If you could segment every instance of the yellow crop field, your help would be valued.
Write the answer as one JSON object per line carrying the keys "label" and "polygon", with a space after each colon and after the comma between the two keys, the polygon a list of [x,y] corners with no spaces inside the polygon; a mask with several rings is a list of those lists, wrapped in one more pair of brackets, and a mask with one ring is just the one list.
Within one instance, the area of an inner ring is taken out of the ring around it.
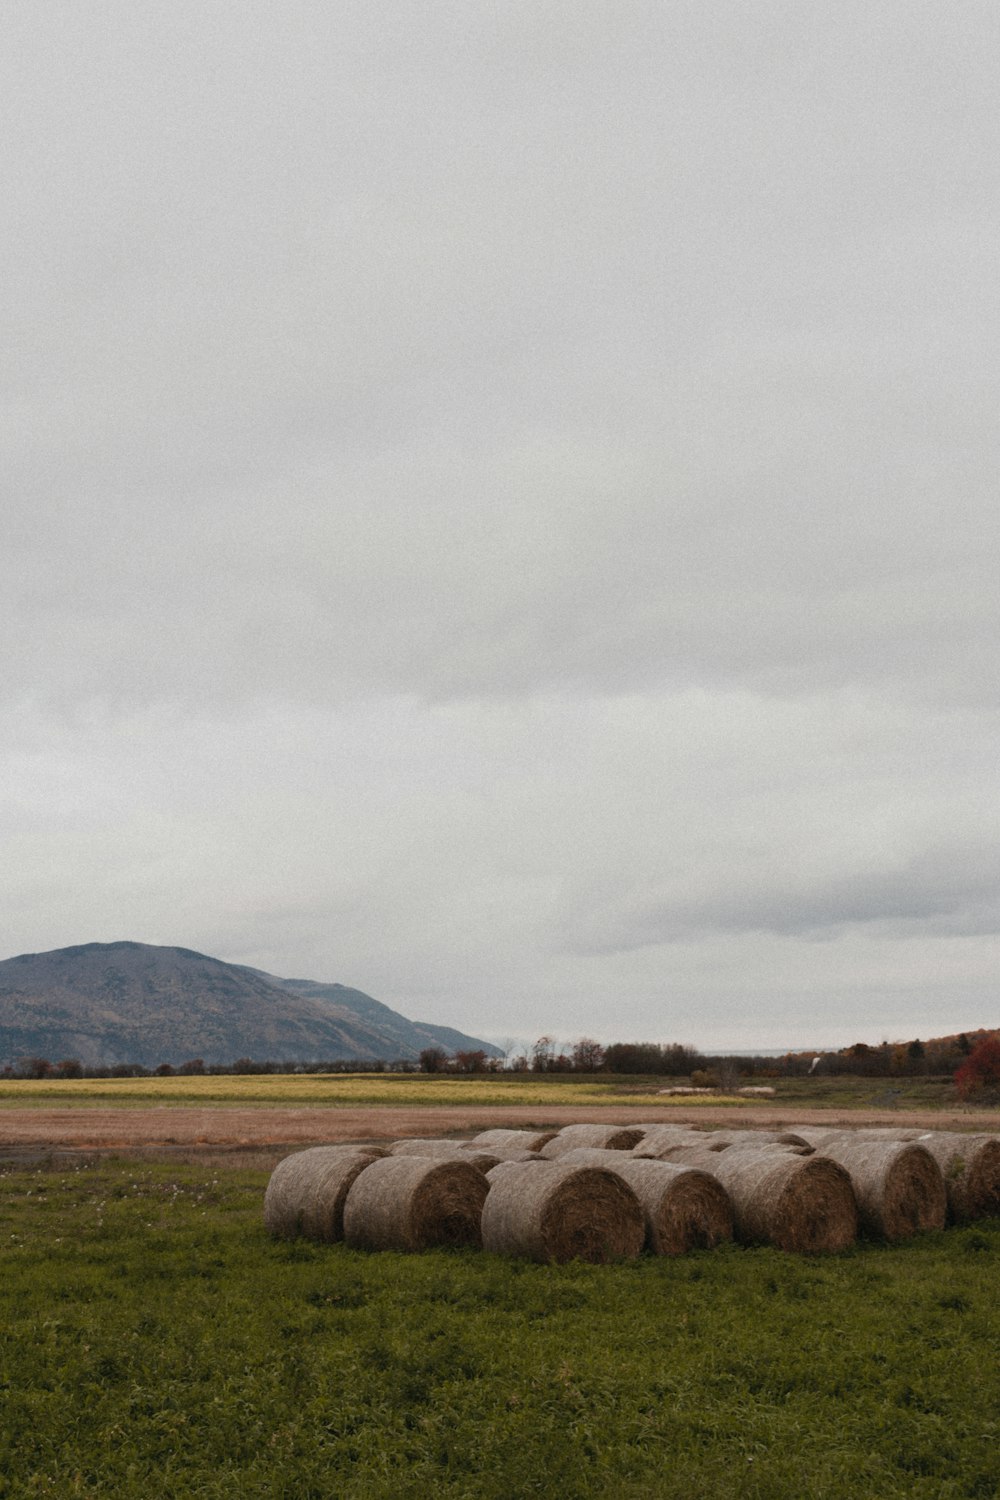
{"label": "yellow crop field", "polygon": [[677,1105],[688,1111],[703,1100],[712,1104],[747,1102],[718,1096],[665,1096],[652,1089],[624,1087],[621,1081],[551,1080],[530,1074],[468,1076],[348,1074],[313,1074],[305,1075],[199,1075],[179,1077],[0,1081],[0,1107],[146,1106],[179,1105],[283,1106],[296,1105],[340,1107],[371,1105],[381,1107],[547,1105],[582,1106]]}

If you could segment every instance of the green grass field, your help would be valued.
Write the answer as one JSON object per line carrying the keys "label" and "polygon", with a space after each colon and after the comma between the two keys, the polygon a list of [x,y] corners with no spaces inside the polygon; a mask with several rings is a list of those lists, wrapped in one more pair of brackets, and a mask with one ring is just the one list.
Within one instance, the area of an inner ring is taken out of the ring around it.
{"label": "green grass field", "polygon": [[119,1161],[65,1171],[9,1172],[0,1177],[0,1389],[0,1496],[205,1497],[424,1500],[428,1497],[695,1500],[824,1500],[996,1496],[1000,1491],[1000,1300],[1000,1221],[929,1235],[901,1247],[864,1246],[838,1258],[809,1260],[739,1248],[611,1267],[541,1267],[468,1252],[367,1256],[336,1247],[270,1242],[260,1225],[265,1173]]}

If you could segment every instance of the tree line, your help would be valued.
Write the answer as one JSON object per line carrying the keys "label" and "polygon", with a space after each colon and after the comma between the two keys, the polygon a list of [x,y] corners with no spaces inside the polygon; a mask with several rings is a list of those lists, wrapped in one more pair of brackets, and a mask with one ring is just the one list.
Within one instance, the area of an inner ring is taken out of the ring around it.
{"label": "tree line", "polygon": [[134,1062],[92,1066],[72,1057],[54,1062],[42,1056],[25,1056],[0,1068],[0,1079],[138,1078],[199,1076],[378,1073],[482,1074],[489,1073],[599,1074],[666,1077],[706,1087],[731,1087],[744,1080],[845,1075],[878,1078],[954,1076],[960,1087],[976,1087],[981,1074],[995,1071],[1000,1084],[1000,1033],[983,1030],[925,1042],[919,1039],[874,1045],[859,1042],[835,1051],[790,1052],[780,1057],[707,1054],[683,1043],[619,1042],[603,1044],[586,1036],[564,1045],[549,1036],[540,1037],[531,1047],[510,1048],[500,1056],[478,1049],[448,1052],[441,1046],[426,1047],[416,1059],[255,1060],[244,1056],[227,1065],[196,1058],[177,1064],[163,1062],[153,1068]]}

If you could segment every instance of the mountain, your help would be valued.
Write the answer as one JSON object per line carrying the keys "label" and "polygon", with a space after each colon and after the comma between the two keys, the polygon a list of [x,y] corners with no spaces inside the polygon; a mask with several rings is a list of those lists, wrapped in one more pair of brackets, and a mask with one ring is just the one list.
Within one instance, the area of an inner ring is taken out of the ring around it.
{"label": "mountain", "polygon": [[139,1063],[150,1068],[165,1062],[177,1065],[197,1057],[208,1063],[229,1063],[243,1057],[259,1060],[416,1060],[425,1047],[498,1053],[491,1044],[445,1027],[411,1021],[362,992],[340,985],[277,977],[182,948],[125,942],[94,943],[0,960],[0,1064],[34,1055],[55,1062],[74,1057],[87,1066]]}

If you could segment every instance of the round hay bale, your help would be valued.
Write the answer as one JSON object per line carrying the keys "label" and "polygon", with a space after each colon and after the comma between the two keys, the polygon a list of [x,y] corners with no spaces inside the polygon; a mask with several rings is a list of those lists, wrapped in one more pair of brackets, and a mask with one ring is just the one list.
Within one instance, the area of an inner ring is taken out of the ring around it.
{"label": "round hay bale", "polygon": [[821,1148],[823,1156],[838,1163],[849,1172],[857,1200],[863,1233],[891,1241],[909,1237],[921,1231],[943,1228],[947,1213],[947,1196],[941,1170],[931,1153],[922,1145],[910,1142],[841,1136],[828,1139]]}
{"label": "round hay bale", "polygon": [[388,1155],[401,1155],[450,1156],[466,1145],[466,1143],[438,1138],[404,1138],[392,1142],[388,1149]]}
{"label": "round hay bale", "polygon": [[544,1164],[545,1160],[536,1153],[526,1153],[524,1159],[520,1160],[514,1156],[500,1161],[486,1173],[487,1180],[491,1188],[494,1182],[509,1170],[516,1170],[525,1165],[532,1166]]}
{"label": "round hay bale", "polygon": [[914,1143],[924,1147],[935,1160],[943,1176],[946,1191],[949,1219],[957,1224],[1000,1214],[1000,1137],[987,1134],[966,1134],[944,1131],[921,1134]]}
{"label": "round hay bale", "polygon": [[708,1249],[733,1238],[733,1212],[727,1193],[718,1180],[701,1169],[653,1159],[643,1159],[613,1151],[578,1147],[561,1158],[566,1163],[603,1167],[618,1174],[636,1194],[646,1218],[646,1248],[656,1255],[678,1255],[694,1249]]}
{"label": "round hay bale", "polygon": [[325,1242],[337,1242],[343,1238],[343,1211],[348,1192],[360,1173],[379,1158],[367,1152],[334,1147],[314,1147],[285,1158],[274,1168],[265,1191],[263,1214],[265,1227],[274,1237],[294,1238],[300,1235]]}
{"label": "round hay bale", "polygon": [[742,1149],[751,1148],[767,1145],[780,1145],[801,1148],[811,1145],[802,1134],[790,1130],[772,1131],[750,1129],[740,1130],[720,1130],[711,1132],[709,1139],[713,1146],[725,1145]]}
{"label": "round hay bale", "polygon": [[555,1130],[532,1131],[519,1129],[496,1128],[483,1131],[473,1138],[471,1144],[481,1149],[510,1151],[525,1150],[537,1152],[559,1132]]}
{"label": "round hay bale", "polygon": [[820,1149],[825,1142],[837,1139],[858,1140],[890,1140],[907,1142],[921,1140],[926,1132],[919,1128],[862,1126],[854,1127],[841,1125],[837,1126],[817,1126],[807,1125],[793,1127],[794,1131],[816,1149]]}
{"label": "round hay bale", "polygon": [[935,1158],[944,1178],[950,1222],[960,1223],[1000,1213],[1000,1136],[988,1134],[922,1130],[918,1128],[866,1126],[854,1129],[821,1130],[815,1127],[803,1127],[802,1132],[821,1150],[828,1141],[893,1141],[922,1145]]}
{"label": "round hay bale", "polygon": [[793,1149],[775,1145],[757,1150],[725,1150],[718,1152],[678,1151],[672,1160],[704,1169],[716,1177],[726,1191],[732,1204],[736,1237],[743,1242],[769,1244],[794,1253],[838,1253],[854,1243],[858,1229],[858,1209],[847,1169],[817,1154],[800,1155]]}
{"label": "round hay bale", "polygon": [[829,1127],[795,1126],[795,1133],[815,1150],[820,1151],[828,1141],[840,1139],[841,1137],[856,1138],[859,1133],[839,1127]]}
{"label": "round hay bale", "polygon": [[570,1150],[583,1147],[600,1148],[617,1151],[630,1151],[642,1138],[643,1130],[630,1126],[579,1123],[565,1126],[541,1148],[541,1154],[548,1159],[557,1159]]}
{"label": "round hay bale", "polygon": [[[611,1168],[624,1160],[633,1160],[632,1152],[621,1152],[611,1148],[579,1146],[564,1152],[557,1159],[561,1161],[569,1161],[581,1164]],[[543,1160],[549,1160],[543,1156]]]}
{"label": "round hay bale", "polygon": [[393,1156],[400,1155],[422,1156],[436,1159],[468,1161],[485,1173],[502,1159],[497,1154],[478,1150],[466,1143],[432,1139],[409,1139],[395,1142],[388,1153]]}
{"label": "round hay bale", "polygon": [[537,1162],[543,1159],[538,1152],[527,1150],[505,1150],[498,1148],[489,1153],[497,1158],[498,1164],[509,1162],[517,1163],[526,1162]]}
{"label": "round hay bale", "polygon": [[664,1151],[670,1151],[679,1146],[697,1147],[704,1144],[708,1138],[705,1133],[682,1125],[665,1125],[659,1126],[647,1127],[642,1138],[633,1148],[631,1154],[638,1158],[659,1159]]}
{"label": "round hay bale", "polygon": [[480,1219],[488,1188],[485,1174],[469,1161],[419,1156],[389,1156],[370,1164],[376,1175],[367,1180],[364,1172],[356,1179],[348,1194],[344,1210],[344,1238],[348,1246],[356,1249],[414,1251],[443,1246],[479,1246],[481,1242]]}
{"label": "round hay bale", "polygon": [[482,1216],[483,1249],[547,1263],[581,1260],[597,1264],[638,1257],[645,1239],[645,1216],[635,1193],[616,1173],[600,1168],[544,1160],[537,1163],[502,1163],[488,1174],[489,1190]]}

